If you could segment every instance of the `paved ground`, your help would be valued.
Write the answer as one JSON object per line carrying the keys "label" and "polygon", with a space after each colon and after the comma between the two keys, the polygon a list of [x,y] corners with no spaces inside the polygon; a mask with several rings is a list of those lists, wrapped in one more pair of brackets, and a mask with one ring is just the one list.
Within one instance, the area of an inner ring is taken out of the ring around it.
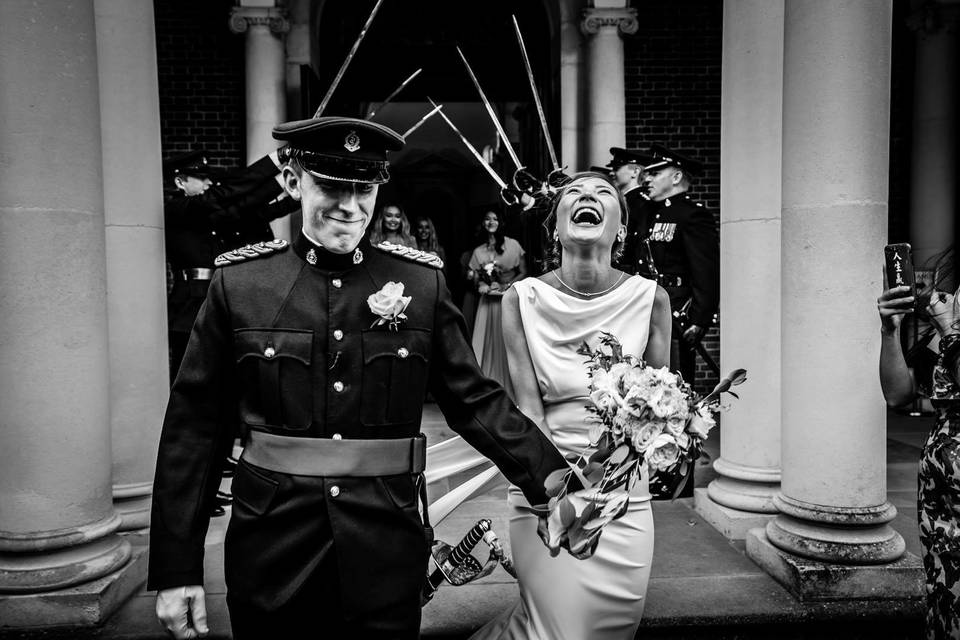
{"label": "paved ground", "polygon": [[[728,541],[694,512],[690,500],[655,503],[656,544],[644,620],[637,638],[699,639],[820,638],[921,638],[917,602],[865,601],[803,605],[745,556],[743,543]],[[517,598],[516,584],[501,568],[479,582],[458,588],[444,587],[424,610],[423,637],[430,640],[463,638]],[[911,418],[890,413],[888,421],[888,497],[900,513],[893,524],[906,540],[908,551],[919,555],[916,521],[916,463],[930,418]],[[153,594],[142,592],[129,600],[101,629],[82,633],[75,630],[25,633],[0,633],[7,640],[34,638],[154,639],[165,638],[153,617]],[[211,637],[229,638],[229,622],[224,601],[222,543],[227,517],[213,519],[207,543],[207,584]],[[482,516],[494,519],[494,528],[507,538],[502,489],[465,504],[438,527],[438,537],[453,543]],[[424,427],[431,443],[452,436],[434,405],[427,405]],[[709,464],[697,468],[697,486],[704,486],[715,476]],[[715,460],[720,450],[717,437],[706,448]]]}

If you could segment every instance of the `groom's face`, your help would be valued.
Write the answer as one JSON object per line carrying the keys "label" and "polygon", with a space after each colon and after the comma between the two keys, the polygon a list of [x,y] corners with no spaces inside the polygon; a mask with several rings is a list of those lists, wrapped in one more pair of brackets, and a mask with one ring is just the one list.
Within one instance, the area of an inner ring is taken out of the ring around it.
{"label": "groom's face", "polygon": [[557,231],[561,245],[565,247],[572,245],[587,245],[596,244],[608,248],[612,247],[618,235],[626,232],[625,227],[621,223],[621,210],[619,194],[609,182],[597,177],[586,177],[575,180],[564,189],[557,206]]}

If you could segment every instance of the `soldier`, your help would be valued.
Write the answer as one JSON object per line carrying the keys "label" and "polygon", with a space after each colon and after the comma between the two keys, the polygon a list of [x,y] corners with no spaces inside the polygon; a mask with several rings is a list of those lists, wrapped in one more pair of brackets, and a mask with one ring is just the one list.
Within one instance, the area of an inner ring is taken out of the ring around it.
{"label": "soldier", "polygon": [[417,638],[419,633],[420,603],[431,533],[421,516],[425,443],[419,432],[424,395],[429,388],[451,427],[496,464],[533,504],[545,503],[544,481],[551,472],[568,466],[553,444],[517,410],[499,385],[481,375],[466,335],[463,319],[450,298],[437,256],[394,245],[371,246],[363,237],[373,212],[379,184],[389,180],[386,152],[402,149],[404,138],[380,124],[351,118],[321,117],[278,125],[273,137],[289,142],[291,160],[283,171],[286,191],[303,207],[303,229],[290,247],[284,240],[261,243],[221,255],[171,396],[160,440],[151,524],[149,589],[158,589],[157,616],[179,638],[207,632],[203,585],[203,555],[208,509],[218,481],[208,473],[224,438],[231,437],[234,419],[242,423],[247,444],[233,480],[235,503],[224,546],[227,599],[235,638],[296,637],[314,627],[330,638]]}
{"label": "soldier", "polygon": [[650,157],[637,151],[614,147],[610,147],[612,158],[606,169],[625,198],[629,211],[627,235],[623,245],[623,252],[619,261],[622,269],[631,274],[638,273],[638,264],[641,256],[640,249],[641,243],[647,234],[647,226],[648,212],[651,207],[651,203],[642,184],[643,166],[653,161]]}

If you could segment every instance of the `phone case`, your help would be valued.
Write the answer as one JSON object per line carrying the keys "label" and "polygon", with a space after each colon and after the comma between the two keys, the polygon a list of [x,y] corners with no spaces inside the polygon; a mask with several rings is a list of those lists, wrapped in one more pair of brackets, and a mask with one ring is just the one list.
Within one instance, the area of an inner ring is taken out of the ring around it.
{"label": "phone case", "polygon": [[886,264],[888,286],[891,288],[899,286],[911,286],[911,295],[916,296],[916,283],[911,244],[906,243],[887,244],[884,251]]}

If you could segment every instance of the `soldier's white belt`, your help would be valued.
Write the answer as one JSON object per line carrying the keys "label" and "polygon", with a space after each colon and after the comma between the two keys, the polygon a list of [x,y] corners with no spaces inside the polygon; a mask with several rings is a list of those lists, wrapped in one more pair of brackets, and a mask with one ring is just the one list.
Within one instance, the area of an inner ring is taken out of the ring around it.
{"label": "soldier's white belt", "polygon": [[280,436],[258,431],[251,431],[241,459],[249,464],[272,471],[293,475],[328,477],[370,477],[420,473],[425,469],[426,441],[422,436],[411,438],[353,440]]}

